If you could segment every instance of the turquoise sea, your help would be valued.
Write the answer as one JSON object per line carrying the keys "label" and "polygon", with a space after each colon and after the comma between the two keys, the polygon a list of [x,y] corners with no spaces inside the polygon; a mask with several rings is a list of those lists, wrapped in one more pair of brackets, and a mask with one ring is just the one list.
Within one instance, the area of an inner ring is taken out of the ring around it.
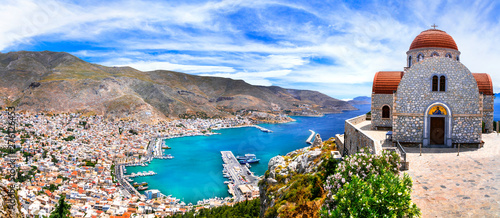
{"label": "turquoise sea", "polygon": [[[366,113],[370,110],[370,105],[360,105],[358,111],[351,111],[338,114],[331,114],[320,117],[293,117],[297,122],[281,124],[262,124],[261,126],[273,130],[273,133],[265,133],[253,127],[226,129],[217,131],[221,135],[185,137],[170,139],[165,143],[173,148],[164,152],[172,154],[175,158],[170,160],[154,160],[148,167],[127,167],[128,173],[154,170],[158,175],[152,176],[135,178],[137,182],[148,182],[150,189],[158,189],[164,194],[176,197],[187,203],[195,203],[199,200],[214,197],[228,197],[227,187],[223,182],[227,180],[222,176],[222,162],[220,151],[229,150],[236,155],[242,155],[246,153],[254,153],[261,159],[260,163],[253,164],[251,170],[257,175],[263,175],[267,169],[269,159],[279,154],[283,155],[291,151],[307,146],[305,141],[310,135],[309,129],[319,133],[324,140],[344,132],[344,120]],[[495,107],[494,120],[500,120],[500,101],[495,101]]]}
{"label": "turquoise sea", "polygon": [[134,178],[138,182],[148,182],[150,189],[157,189],[166,195],[171,195],[187,203],[195,204],[199,200],[215,197],[229,197],[227,186],[223,182],[227,180],[222,176],[222,161],[220,151],[230,150],[236,155],[243,155],[247,153],[254,153],[260,159],[259,163],[253,164],[250,170],[257,175],[263,175],[267,169],[267,164],[271,158],[279,154],[283,155],[291,151],[307,146],[305,142],[311,133],[309,129],[319,133],[324,140],[343,132],[345,119],[367,113],[370,109],[370,105],[361,105],[359,111],[351,111],[338,114],[331,114],[320,117],[292,117],[297,121],[283,124],[262,124],[261,126],[270,129],[274,133],[266,133],[252,127],[237,128],[218,130],[219,135],[185,137],[166,140],[166,144],[173,148],[164,152],[172,155],[176,158],[168,160],[154,160],[146,167],[139,166],[127,168],[128,173],[153,170],[158,175]]}

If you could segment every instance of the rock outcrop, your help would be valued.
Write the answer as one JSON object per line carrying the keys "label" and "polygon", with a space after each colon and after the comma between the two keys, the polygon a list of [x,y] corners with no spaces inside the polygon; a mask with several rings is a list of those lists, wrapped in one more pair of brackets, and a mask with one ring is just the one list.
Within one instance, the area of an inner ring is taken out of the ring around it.
{"label": "rock outcrop", "polygon": [[[276,156],[271,159],[268,164],[268,170],[263,180],[259,183],[261,204],[261,209],[260,213],[261,217],[265,216],[268,209],[274,207],[278,200],[283,198],[283,196],[287,194],[287,191],[290,187],[290,180],[293,179],[293,175],[304,174],[311,174],[317,172],[318,168],[322,164],[321,156],[326,153],[331,152],[326,149],[323,149],[323,143],[319,134],[316,134],[315,139],[311,146],[306,147],[291,152],[283,156]],[[277,190],[273,190],[278,187],[280,187]]]}

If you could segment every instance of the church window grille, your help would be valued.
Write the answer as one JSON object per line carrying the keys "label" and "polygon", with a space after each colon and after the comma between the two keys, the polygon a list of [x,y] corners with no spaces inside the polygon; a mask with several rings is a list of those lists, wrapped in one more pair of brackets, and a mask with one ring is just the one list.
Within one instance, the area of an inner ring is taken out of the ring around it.
{"label": "church window grille", "polygon": [[431,55],[431,57],[438,56],[440,55],[436,52],[433,52]]}
{"label": "church window grille", "polygon": [[408,59],[408,67],[411,67],[412,63],[412,56],[409,56]]}
{"label": "church window grille", "polygon": [[457,61],[460,61],[460,59],[458,55],[456,58]]}
{"label": "church window grille", "polygon": [[389,106],[386,105],[382,107],[382,118],[390,118],[390,110]]}
{"label": "church window grille", "polygon": [[433,76],[432,79],[432,91],[438,91],[438,76]]}
{"label": "church window grille", "polygon": [[441,76],[440,79],[439,91],[446,91],[446,78],[445,76]]}
{"label": "church window grille", "polygon": [[445,57],[450,58],[452,58],[452,55],[449,53],[448,52],[445,56]]}

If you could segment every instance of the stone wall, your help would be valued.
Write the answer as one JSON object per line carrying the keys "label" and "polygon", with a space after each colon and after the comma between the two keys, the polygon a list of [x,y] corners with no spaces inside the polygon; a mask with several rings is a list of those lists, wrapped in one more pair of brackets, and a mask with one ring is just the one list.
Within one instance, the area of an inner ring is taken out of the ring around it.
{"label": "stone wall", "polygon": [[480,143],[481,139],[482,125],[482,117],[460,117],[453,117],[453,121],[452,142],[455,143]]}
{"label": "stone wall", "polygon": [[[373,154],[378,154],[381,152],[382,148],[381,144],[366,134],[361,130],[356,127],[355,125],[367,120],[366,119],[366,115],[362,115],[345,121],[345,127],[344,144],[339,149],[342,155],[348,155],[353,154],[357,152],[362,148],[368,149],[369,152]],[[347,151],[347,153],[344,152]]]}
{"label": "stone wall", "polygon": [[[443,48],[421,48],[419,49],[414,49],[407,52],[407,66],[409,66],[409,57],[411,56],[412,63],[411,66],[412,66],[418,63],[417,58],[420,53],[424,56],[424,60],[429,58],[440,57],[446,57],[446,53],[451,55],[451,59],[456,60],[458,55],[458,58],[461,53],[458,51],[453,49]],[[430,57],[435,52],[437,52],[439,56]]]}
{"label": "stone wall", "polygon": [[[392,123],[393,103],[393,94],[372,94],[371,115],[372,113],[372,129],[377,129],[377,127],[392,127]],[[385,104],[386,105],[390,107],[391,114],[390,118],[382,118],[382,108]]]}
{"label": "stone wall", "polygon": [[393,116],[395,121],[393,128],[393,140],[396,141],[410,143],[421,143],[423,138],[424,119],[423,112],[421,116]]}
{"label": "stone wall", "polygon": [[483,98],[483,121],[485,124],[485,128],[486,132],[491,133],[493,130],[493,126],[494,106],[494,100],[495,96],[493,95],[484,95]]}
{"label": "stone wall", "polygon": [[[482,104],[476,81],[469,70],[462,64],[459,61],[441,56],[439,57],[427,58],[415,64],[410,68],[405,73],[399,85],[395,101],[393,117],[393,138],[401,142],[419,143],[423,141],[426,122],[430,122],[424,118],[427,109],[433,104],[438,103],[449,108],[448,114],[459,117],[450,121],[452,133],[447,135],[450,140],[455,142],[470,141],[470,143],[478,142],[476,137],[481,135],[481,123],[476,120],[482,120],[481,111]],[[446,91],[432,91],[432,77],[435,75],[439,76],[443,75],[446,76]],[[460,117],[469,117],[469,119],[464,119]]]}

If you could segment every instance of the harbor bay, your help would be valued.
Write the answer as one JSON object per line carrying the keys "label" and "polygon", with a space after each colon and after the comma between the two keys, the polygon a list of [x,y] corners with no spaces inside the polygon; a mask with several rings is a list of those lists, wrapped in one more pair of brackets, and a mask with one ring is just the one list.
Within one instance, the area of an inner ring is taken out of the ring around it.
{"label": "harbor bay", "polygon": [[308,146],[306,142],[311,133],[309,129],[319,134],[325,140],[343,132],[345,119],[363,114],[370,110],[370,105],[358,105],[360,110],[334,114],[330,114],[320,117],[292,117],[297,121],[280,124],[261,124],[258,125],[274,132],[271,133],[262,131],[254,127],[234,128],[216,130],[217,135],[184,137],[168,139],[164,142],[172,149],[164,150],[164,154],[171,154],[175,159],[155,159],[146,167],[141,166],[127,167],[127,174],[152,171],[158,174],[152,176],[136,177],[132,179],[137,183],[147,182],[150,189],[159,189],[163,195],[171,195],[185,202],[196,204],[200,200],[216,197],[229,197],[228,188],[224,181],[228,181],[223,175],[223,164],[220,151],[231,151],[236,156],[251,153],[256,155],[260,162],[251,164],[250,170],[257,176],[264,175],[269,160],[276,155],[283,155],[296,149]]}

